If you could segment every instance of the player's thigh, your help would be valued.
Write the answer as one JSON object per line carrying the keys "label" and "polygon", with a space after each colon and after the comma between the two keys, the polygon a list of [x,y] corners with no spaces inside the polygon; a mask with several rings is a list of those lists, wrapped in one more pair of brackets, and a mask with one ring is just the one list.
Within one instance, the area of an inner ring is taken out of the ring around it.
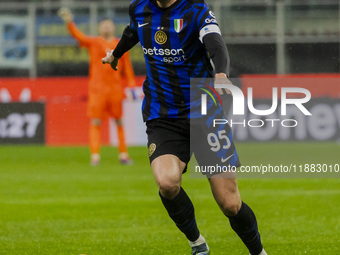
{"label": "player's thigh", "polygon": [[148,151],[150,164],[157,158],[164,155],[172,155],[177,157],[180,161],[184,162],[185,168],[184,166],[183,173],[186,169],[186,164],[189,162],[191,154],[190,153],[190,128],[189,121],[185,119],[163,119],[159,118],[146,122],[147,129],[146,130],[148,141]]}
{"label": "player's thigh", "polygon": [[122,118],[123,114],[123,101],[121,100],[110,99],[112,98],[108,99],[108,108],[107,110],[110,116],[117,120],[120,120]]}
{"label": "player's thigh", "polygon": [[153,160],[151,164],[151,167],[157,184],[160,189],[164,189],[165,191],[176,192],[176,190],[180,188],[181,183],[181,179],[183,171],[186,166],[186,164],[180,160],[177,156],[169,154],[165,154],[158,157]]}
{"label": "player's thigh", "polygon": [[236,215],[240,208],[242,204],[240,194],[238,189],[237,180],[236,178],[223,178],[223,172],[222,174],[216,175],[212,177],[208,178],[210,185],[212,193],[217,203],[225,215],[229,216]]}
{"label": "player's thigh", "polygon": [[241,204],[240,196],[237,185],[236,174],[236,168],[240,166],[238,155],[233,141],[231,128],[228,124],[214,126],[212,122],[215,119],[220,119],[224,117],[222,111],[213,118],[208,117],[199,119],[192,121],[191,132],[192,147],[197,161],[200,167],[204,169],[210,169],[210,171],[203,173],[208,177],[213,195],[224,214],[231,216],[236,214],[240,208]]}
{"label": "player's thigh", "polygon": [[107,100],[106,99],[105,95],[103,95],[99,93],[89,93],[89,98],[88,102],[87,111],[88,117],[93,118],[99,119],[103,119],[106,107]]}
{"label": "player's thigh", "polygon": [[170,194],[173,189],[177,189],[180,187],[181,177],[186,170],[187,164],[190,159],[190,147],[189,132],[190,134],[189,122],[185,120],[171,119],[154,119],[146,123],[147,127],[149,160],[157,183],[161,190],[170,190]]}
{"label": "player's thigh", "polygon": [[[236,177],[236,168],[240,166],[239,157],[233,140],[232,131],[228,124],[218,125],[214,126],[212,122],[214,118],[207,117],[196,119],[191,121],[191,147],[199,166],[203,169],[210,170],[202,173],[209,177],[215,174],[223,173],[228,174],[228,178]],[[215,119],[219,119],[224,118],[222,111],[221,113],[215,116]]]}

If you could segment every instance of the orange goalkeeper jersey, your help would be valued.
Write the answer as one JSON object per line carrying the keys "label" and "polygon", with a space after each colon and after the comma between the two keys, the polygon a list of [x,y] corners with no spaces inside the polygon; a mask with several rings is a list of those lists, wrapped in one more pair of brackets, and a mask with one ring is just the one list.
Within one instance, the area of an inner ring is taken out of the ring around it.
{"label": "orange goalkeeper jersey", "polygon": [[89,92],[94,91],[98,92],[101,91],[103,92],[114,89],[115,97],[113,100],[122,100],[124,96],[124,86],[132,87],[135,86],[135,78],[132,66],[130,61],[128,52],[120,59],[117,72],[113,71],[110,65],[103,65],[101,59],[118,45],[119,40],[116,38],[110,41],[106,41],[103,37],[88,36],[82,33],[76,26],[74,22],[70,22],[68,25],[68,29],[73,37],[79,41],[81,47],[85,47],[88,48],[90,58],[89,77]]}

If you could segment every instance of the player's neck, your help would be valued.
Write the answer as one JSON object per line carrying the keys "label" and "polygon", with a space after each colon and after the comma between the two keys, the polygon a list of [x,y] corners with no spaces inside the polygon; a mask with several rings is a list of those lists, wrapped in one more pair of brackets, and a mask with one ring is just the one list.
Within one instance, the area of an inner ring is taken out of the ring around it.
{"label": "player's neck", "polygon": [[162,8],[167,8],[169,7],[177,1],[178,0],[158,0],[156,1],[159,7]]}

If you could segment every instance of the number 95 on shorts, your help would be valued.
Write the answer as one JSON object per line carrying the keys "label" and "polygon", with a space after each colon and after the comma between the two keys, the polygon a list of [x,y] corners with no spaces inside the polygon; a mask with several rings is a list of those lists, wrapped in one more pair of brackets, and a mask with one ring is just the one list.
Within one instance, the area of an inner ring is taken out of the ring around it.
{"label": "number 95 on shorts", "polygon": [[214,124],[213,118],[209,117],[202,117],[204,118],[191,119],[190,124],[190,145],[191,151],[195,156],[198,165],[191,165],[191,173],[199,171],[202,175],[214,175],[227,172],[235,172],[236,168],[241,166],[234,142],[233,141],[232,130],[228,124]]}

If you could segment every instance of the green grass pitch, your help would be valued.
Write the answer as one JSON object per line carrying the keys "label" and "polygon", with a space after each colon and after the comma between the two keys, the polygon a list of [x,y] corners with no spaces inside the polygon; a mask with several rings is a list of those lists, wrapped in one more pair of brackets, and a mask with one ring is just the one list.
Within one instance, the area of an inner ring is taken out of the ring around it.
{"label": "green grass pitch", "polygon": [[[11,255],[37,255],[70,254],[106,255],[121,254],[125,255],[144,254],[150,255],[177,254],[190,254],[190,249],[184,235],[179,232],[171,221],[161,204],[148,162],[146,148],[142,147],[129,148],[135,162],[134,166],[119,166],[116,157],[117,149],[104,147],[102,151],[102,164],[93,168],[89,164],[89,150],[84,147],[53,148],[34,146],[1,146],[0,151],[0,254]],[[269,255],[316,254],[340,254],[340,179],[259,179],[239,179],[239,185],[242,197],[255,211],[264,245]],[[206,179],[192,179],[188,173],[183,176],[183,186],[191,197],[195,206],[198,226],[210,245],[212,255],[226,254],[248,254],[246,249],[230,227],[227,219],[222,215],[213,199]],[[280,163],[340,163],[340,147],[337,143],[255,144],[244,144],[240,143],[238,149],[243,164]]]}

